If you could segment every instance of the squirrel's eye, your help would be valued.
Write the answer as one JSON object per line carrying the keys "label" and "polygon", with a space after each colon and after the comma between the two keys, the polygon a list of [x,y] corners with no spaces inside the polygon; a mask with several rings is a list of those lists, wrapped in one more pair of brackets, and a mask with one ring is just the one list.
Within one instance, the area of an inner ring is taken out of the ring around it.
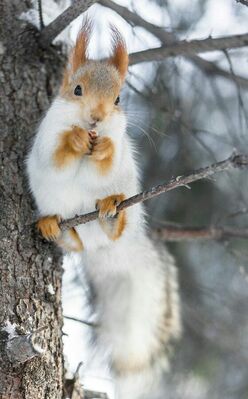
{"label": "squirrel's eye", "polygon": [[118,105],[120,101],[120,97],[119,95],[116,99],[114,104],[117,105]]}
{"label": "squirrel's eye", "polygon": [[82,96],[82,89],[80,85],[77,85],[75,89],[74,90],[74,94],[77,96]]}

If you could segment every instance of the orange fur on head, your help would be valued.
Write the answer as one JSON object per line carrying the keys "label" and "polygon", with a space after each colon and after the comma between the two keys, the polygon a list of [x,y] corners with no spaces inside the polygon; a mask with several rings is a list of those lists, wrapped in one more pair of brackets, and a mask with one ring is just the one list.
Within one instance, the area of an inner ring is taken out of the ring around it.
{"label": "orange fur on head", "polygon": [[118,71],[122,82],[124,81],[127,72],[128,66],[128,55],[125,41],[122,36],[118,30],[115,26],[111,25],[112,39],[112,50],[113,54],[110,58],[109,60],[110,64],[114,65]]}
{"label": "orange fur on head", "polygon": [[64,72],[63,78],[62,89],[67,87],[69,83],[69,78],[82,64],[86,62],[88,58],[87,53],[88,46],[92,29],[92,22],[88,18],[84,18],[82,26],[77,36],[75,47],[71,51],[69,58],[69,63]]}

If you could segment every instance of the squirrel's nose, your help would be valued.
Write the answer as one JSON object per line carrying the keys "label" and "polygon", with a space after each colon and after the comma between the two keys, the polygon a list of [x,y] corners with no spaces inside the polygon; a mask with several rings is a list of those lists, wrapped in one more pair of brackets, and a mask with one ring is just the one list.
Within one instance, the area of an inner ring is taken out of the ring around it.
{"label": "squirrel's nose", "polygon": [[105,112],[104,108],[102,104],[101,104],[96,107],[96,108],[91,111],[91,115],[90,115],[92,119],[95,123],[103,121],[103,120],[105,116]]}
{"label": "squirrel's nose", "polygon": [[99,122],[100,120],[100,118],[95,116],[96,117],[92,117],[93,121],[95,122]]}
{"label": "squirrel's nose", "polygon": [[91,114],[91,118],[94,123],[100,122],[102,119],[100,115],[95,114]]}

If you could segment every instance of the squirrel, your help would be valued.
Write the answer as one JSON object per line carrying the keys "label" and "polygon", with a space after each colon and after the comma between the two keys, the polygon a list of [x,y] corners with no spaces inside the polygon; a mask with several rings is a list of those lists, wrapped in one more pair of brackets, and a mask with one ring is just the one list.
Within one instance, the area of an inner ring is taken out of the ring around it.
{"label": "squirrel", "polygon": [[[173,258],[165,248],[153,242],[146,231],[145,214],[141,203],[117,213],[117,207],[124,199],[134,195],[140,191],[139,172],[135,159],[135,146],[128,136],[126,117],[120,106],[120,91],[124,83],[128,67],[128,55],[125,41],[115,26],[111,26],[112,42],[112,52],[109,58],[101,60],[93,60],[88,58],[88,47],[93,24],[86,18],[69,57],[58,96],[54,100],[40,124],[27,160],[27,167],[30,189],[35,199],[40,216],[36,227],[45,239],[54,241],[66,251],[75,251],[79,253],[92,294],[92,306],[98,318],[98,326],[95,331],[97,345],[109,353],[111,369],[116,383],[117,397],[121,399],[144,398],[159,377],[161,371],[168,366],[168,348],[171,341],[180,337],[181,331],[180,301],[178,291],[177,273]],[[99,211],[99,219],[63,232],[59,228],[60,220],[90,212],[95,208]]]}

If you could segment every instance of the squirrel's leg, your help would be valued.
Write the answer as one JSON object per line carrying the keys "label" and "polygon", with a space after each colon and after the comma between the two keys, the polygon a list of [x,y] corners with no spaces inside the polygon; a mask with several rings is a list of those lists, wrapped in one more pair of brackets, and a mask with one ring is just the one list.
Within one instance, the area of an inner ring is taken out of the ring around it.
{"label": "squirrel's leg", "polygon": [[112,141],[109,137],[103,136],[102,137],[98,137],[93,139],[93,143],[92,152],[89,158],[93,161],[97,168],[100,173],[103,174],[107,173],[111,168],[113,163],[114,151],[114,145]]}
{"label": "squirrel's leg", "polygon": [[59,222],[62,221],[60,217],[56,215],[52,216],[41,217],[37,223],[37,227],[42,236],[47,240],[56,242],[58,246],[62,248],[67,251],[74,251],[78,252],[83,250],[83,244],[78,234],[74,228],[72,228],[64,232],[62,232],[59,226]]}
{"label": "squirrel's leg", "polygon": [[117,213],[117,207],[125,198],[125,194],[115,194],[117,195],[112,195],[100,200],[96,200],[96,209],[99,210],[99,221],[103,229],[107,235],[111,240],[115,240],[119,238],[123,232],[126,224],[126,213],[124,210]]}
{"label": "squirrel's leg", "polygon": [[53,160],[57,168],[61,168],[68,165],[73,161],[80,158],[85,155],[90,155],[91,153],[93,140],[91,136],[88,131],[77,126],[72,126],[70,130],[64,131],[60,138],[59,143],[53,155]]}

